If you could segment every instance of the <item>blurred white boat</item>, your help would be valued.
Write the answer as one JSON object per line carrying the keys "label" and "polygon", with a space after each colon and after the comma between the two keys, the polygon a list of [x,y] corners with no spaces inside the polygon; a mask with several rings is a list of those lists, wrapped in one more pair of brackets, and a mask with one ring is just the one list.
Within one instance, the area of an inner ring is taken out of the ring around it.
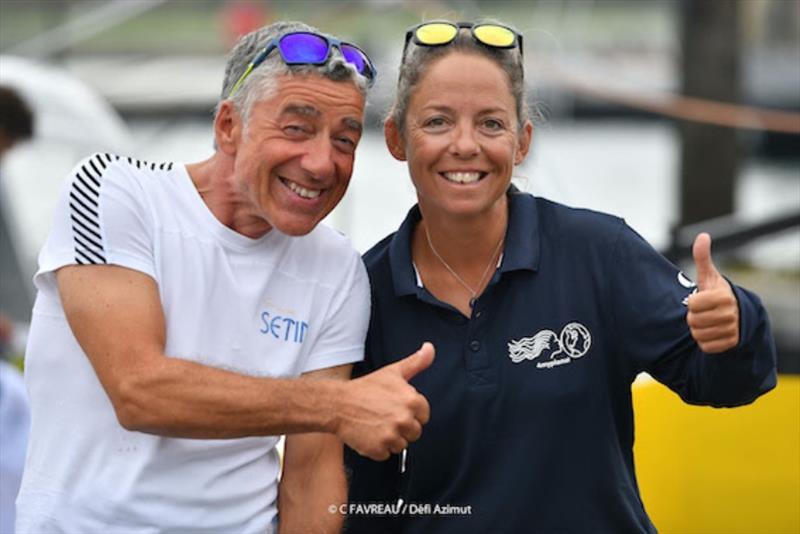
{"label": "blurred white boat", "polygon": [[102,151],[128,153],[132,142],[128,127],[106,100],[84,82],[62,69],[18,57],[2,55],[0,59],[0,84],[14,88],[25,100],[34,112],[34,137],[31,141],[15,146],[0,163],[0,199],[3,203],[5,229],[11,237],[16,258],[4,253],[1,261],[6,262],[5,267],[17,268],[23,288],[3,284],[2,308],[16,320],[26,322],[29,315],[32,290],[31,276],[35,270],[37,254],[51,226],[53,210],[64,177],[79,159],[93,152]]}

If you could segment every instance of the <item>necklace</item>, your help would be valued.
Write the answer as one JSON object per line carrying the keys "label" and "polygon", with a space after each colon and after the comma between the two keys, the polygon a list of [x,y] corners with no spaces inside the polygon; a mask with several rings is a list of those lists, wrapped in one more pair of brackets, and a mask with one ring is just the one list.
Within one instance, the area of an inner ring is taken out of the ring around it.
{"label": "necklace", "polygon": [[[469,301],[470,308],[474,308],[477,298],[477,291],[464,281],[448,264],[437,251],[433,245],[426,224],[424,228],[428,244],[431,250],[436,257],[452,276],[470,293],[471,297]],[[504,241],[504,236],[503,234],[489,259],[489,262],[479,280],[477,286],[477,290],[481,289],[482,284],[494,261],[494,259],[502,245]]]}

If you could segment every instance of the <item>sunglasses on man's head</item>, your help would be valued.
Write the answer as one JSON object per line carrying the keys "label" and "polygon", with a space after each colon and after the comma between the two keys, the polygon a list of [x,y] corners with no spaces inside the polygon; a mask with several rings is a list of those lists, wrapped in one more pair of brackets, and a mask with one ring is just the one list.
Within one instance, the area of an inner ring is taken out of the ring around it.
{"label": "sunglasses on man's head", "polygon": [[230,92],[228,98],[232,97],[252,71],[260,65],[269,55],[273,50],[277,49],[286,65],[323,65],[329,60],[331,53],[331,48],[335,47],[339,50],[346,62],[352,64],[360,75],[365,76],[369,87],[373,84],[377,73],[375,67],[365,52],[355,45],[319,34],[305,31],[289,32],[271,40],[265,47],[250,63],[245,71],[236,82]]}
{"label": "sunglasses on man's head", "polygon": [[508,49],[518,47],[521,56],[523,54],[522,35],[508,27],[493,23],[475,23],[463,22],[453,23],[446,21],[432,21],[419,24],[407,30],[402,57],[404,58],[410,41],[419,46],[442,46],[452,43],[456,38],[460,29],[469,28],[474,39],[480,43],[491,48]]}

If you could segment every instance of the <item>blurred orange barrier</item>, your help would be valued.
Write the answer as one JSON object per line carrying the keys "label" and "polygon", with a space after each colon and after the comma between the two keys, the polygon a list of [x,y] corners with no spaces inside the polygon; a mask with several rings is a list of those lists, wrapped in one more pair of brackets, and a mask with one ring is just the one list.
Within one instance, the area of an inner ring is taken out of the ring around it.
{"label": "blurred orange barrier", "polygon": [[616,87],[606,78],[588,77],[583,74],[579,76],[572,74],[550,62],[539,59],[537,72],[544,78],[548,78],[575,93],[610,102],[623,106],[660,115],[674,119],[691,121],[727,127],[794,134],[800,134],[800,113],[796,112],[741,105],[663,92],[650,91],[646,93],[638,89],[629,87]]}
{"label": "blurred orange barrier", "polygon": [[777,388],[749,406],[732,409],[717,409],[685,405],[676,394],[650,378],[639,380],[633,386],[636,432],[634,448],[637,476],[646,510],[661,534],[800,534],[800,375],[780,375]]}

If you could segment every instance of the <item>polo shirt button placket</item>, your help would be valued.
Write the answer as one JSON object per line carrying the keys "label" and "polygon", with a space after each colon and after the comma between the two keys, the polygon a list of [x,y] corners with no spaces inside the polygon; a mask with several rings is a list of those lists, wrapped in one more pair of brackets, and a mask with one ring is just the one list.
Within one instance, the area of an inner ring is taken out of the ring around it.
{"label": "polo shirt button placket", "polygon": [[464,346],[466,362],[466,368],[469,378],[470,386],[479,387],[483,387],[492,385],[496,379],[489,360],[489,356],[486,350],[486,346],[480,339],[485,333],[485,328],[481,326],[485,321],[484,311],[476,304],[472,311],[472,314],[468,322],[468,328],[466,332],[466,342]]}

